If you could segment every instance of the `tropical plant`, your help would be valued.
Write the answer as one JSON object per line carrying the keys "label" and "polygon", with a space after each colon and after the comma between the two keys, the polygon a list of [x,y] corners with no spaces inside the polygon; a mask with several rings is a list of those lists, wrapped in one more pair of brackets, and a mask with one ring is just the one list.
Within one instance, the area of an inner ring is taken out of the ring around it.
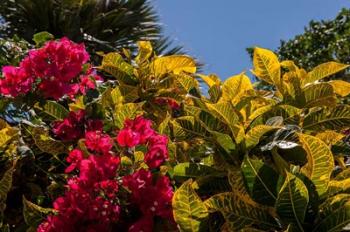
{"label": "tropical plant", "polygon": [[151,41],[159,53],[176,53],[180,51],[182,47],[171,47],[171,41],[162,35],[162,30],[158,21],[158,17],[153,7],[149,1],[145,0],[86,0],[82,1],[74,0],[67,1],[63,0],[4,0],[0,9],[0,15],[6,20],[6,26],[0,28],[0,33],[3,37],[12,38],[15,34],[31,43],[34,34],[42,31],[46,31],[52,34],[57,38],[65,36],[76,42],[84,42],[90,52],[101,51],[113,51],[124,48],[136,49],[136,42],[140,40],[147,40]]}
{"label": "tropical plant", "polygon": [[98,68],[100,74],[88,63],[89,57],[83,45],[76,44],[66,38],[55,41],[44,41],[52,38],[46,34],[40,34],[35,36],[38,48],[32,50],[15,66],[4,66],[2,70],[3,77],[0,81],[1,103],[3,108],[11,108],[14,114],[6,114],[0,122],[0,228],[5,231],[11,230],[18,231],[28,230],[49,231],[71,231],[92,229],[104,231],[117,230],[139,231],[140,228],[148,228],[144,231],[167,231],[176,230],[172,216],[171,200],[173,193],[169,172],[175,160],[174,144],[168,140],[164,134],[166,130],[165,121],[181,112],[181,103],[196,83],[191,76],[196,70],[195,62],[191,57],[177,55],[156,57],[150,42],[140,42],[138,54],[132,63],[129,59],[130,51],[124,49],[124,54],[110,53],[103,55],[102,63]]}
{"label": "tropical plant", "polygon": [[[350,94],[350,84],[341,80],[322,82],[318,81],[346,69],[348,65],[332,62],[321,64],[309,72],[297,67],[292,61],[279,61],[275,54],[265,49],[255,48],[253,61],[254,65],[253,74],[274,87],[272,91],[255,90],[244,72],[228,79],[222,83],[216,76],[200,76],[209,86],[209,97],[194,98],[191,105],[185,105],[185,116],[172,120],[176,140],[185,136],[203,140],[207,149],[206,156],[194,160],[188,159],[174,167],[174,177],[188,178],[176,192],[173,199],[174,216],[182,231],[341,231],[350,221],[348,214],[349,197],[347,184],[349,171],[346,162],[349,150],[348,138],[341,132],[349,128],[350,106],[342,104],[342,98]],[[197,157],[188,152],[190,157]]]}
{"label": "tropical plant", "polygon": [[[38,231],[76,231],[90,229],[101,230],[160,231],[341,231],[350,222],[349,205],[349,171],[347,160],[350,149],[347,135],[350,123],[350,107],[342,99],[350,94],[350,83],[341,80],[319,81],[346,69],[348,65],[332,62],[321,64],[308,72],[289,61],[280,61],[273,52],[255,47],[253,74],[272,86],[271,90],[257,90],[243,72],[222,82],[216,75],[198,75],[195,60],[185,55],[157,56],[150,42],[142,41],[138,43],[138,52],[135,57],[125,48],[122,53],[113,52],[102,55],[102,64],[94,68],[88,65],[88,55],[82,46],[65,39],[44,42],[51,37],[41,34],[36,37],[39,45],[17,65],[3,68],[4,78],[0,79],[1,103],[5,106],[16,104],[17,117],[5,117],[0,123],[0,213],[3,230],[21,231],[38,227]],[[208,94],[201,93],[200,80],[208,85]]]}

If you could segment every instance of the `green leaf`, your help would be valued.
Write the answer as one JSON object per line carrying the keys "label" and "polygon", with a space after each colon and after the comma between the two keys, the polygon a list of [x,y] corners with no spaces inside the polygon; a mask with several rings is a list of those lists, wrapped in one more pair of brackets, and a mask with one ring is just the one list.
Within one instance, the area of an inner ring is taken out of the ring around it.
{"label": "green leaf", "polygon": [[298,226],[300,231],[304,231],[303,230],[302,222],[303,223],[309,199],[308,191],[304,183],[299,178],[288,172],[286,172],[286,176],[285,181],[280,190],[276,203],[276,209],[278,214],[281,218],[283,222],[294,223]]}
{"label": "green leaf", "polygon": [[304,119],[303,124],[303,128],[309,130],[315,130],[322,131],[326,129],[334,130],[339,131],[349,126],[350,124],[350,106],[346,105],[339,105],[335,107],[330,109],[328,108],[324,108],[317,111],[314,111],[308,114]]}
{"label": "green leaf", "polygon": [[207,222],[208,218],[208,212],[203,202],[196,193],[191,186],[193,181],[190,179],[183,184],[174,194],[172,202],[174,219],[179,226],[181,231],[188,232],[195,232],[206,231]]}
{"label": "green leaf", "polygon": [[253,224],[270,229],[278,227],[276,221],[270,213],[271,208],[264,207],[251,200],[248,196],[238,193],[231,192],[227,193],[221,193],[213,196],[204,202],[209,211],[209,212],[213,212],[220,211],[225,219],[226,223],[228,227],[229,231],[238,231],[245,227]]}
{"label": "green leaf", "polygon": [[36,227],[45,219],[47,214],[55,212],[53,209],[48,208],[44,208],[37,205],[29,201],[23,196],[22,198],[23,206],[23,216],[25,221],[27,225],[31,226]]}
{"label": "green leaf", "polygon": [[236,146],[230,135],[225,134],[213,131],[210,132],[213,134],[213,135],[216,142],[229,154],[234,153],[236,149]]}
{"label": "green leaf", "polygon": [[34,127],[32,131],[32,136],[38,148],[43,152],[45,152],[53,155],[56,156],[63,153],[67,153],[67,151],[68,151],[66,147],[61,141],[57,140],[54,139],[49,136],[49,131],[42,127]]}
{"label": "green leaf", "polygon": [[350,194],[339,194],[331,198],[328,198],[320,207],[321,216],[321,220],[318,224],[313,231],[316,232],[338,232],[342,231],[345,226],[349,225],[350,221]]}
{"label": "green leaf", "polygon": [[334,74],[343,70],[349,67],[349,65],[339,63],[335,62],[328,62],[326,63],[320,64],[307,74],[307,77],[304,79],[303,80],[302,84],[305,85],[309,83],[317,81]]}
{"label": "green leaf", "polygon": [[301,144],[303,148],[307,154],[307,158],[308,162],[302,167],[301,171],[313,182],[320,197],[321,197],[327,192],[328,186],[330,179],[331,174],[334,168],[334,164],[333,155],[328,146],[323,142],[319,139],[313,136],[304,134],[299,134],[299,139]]}
{"label": "green leaf", "polygon": [[40,47],[48,41],[51,40],[55,39],[54,38],[54,36],[48,32],[47,31],[41,32],[34,34],[33,39],[34,43],[35,41],[36,47]]}
{"label": "green leaf", "polygon": [[48,116],[50,120],[51,119],[57,120],[61,120],[67,117],[69,113],[69,112],[65,107],[58,103],[54,101],[48,101],[50,100],[46,101],[44,105],[42,106],[38,104],[35,104],[35,108],[38,109],[43,116]]}
{"label": "green leaf", "polygon": [[281,177],[275,170],[268,166],[262,161],[257,159],[250,159],[247,154],[244,159],[241,167],[245,182],[249,193],[253,200],[261,204],[273,206],[277,198],[277,193],[280,185]]}
{"label": "green leaf", "polygon": [[173,174],[174,176],[185,177],[190,177],[188,178],[194,177],[198,177],[210,175],[213,176],[224,176],[225,173],[216,169],[212,167],[200,164],[192,163],[187,163],[182,163],[178,164],[174,167]]}

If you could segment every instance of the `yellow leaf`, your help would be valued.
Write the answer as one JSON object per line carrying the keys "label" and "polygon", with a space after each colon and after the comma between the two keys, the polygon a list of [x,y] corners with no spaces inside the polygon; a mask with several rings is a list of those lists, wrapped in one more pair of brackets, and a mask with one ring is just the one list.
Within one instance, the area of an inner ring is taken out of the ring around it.
{"label": "yellow leaf", "polygon": [[303,134],[299,134],[299,138],[303,148],[306,152],[308,161],[306,165],[302,167],[301,171],[313,182],[320,197],[321,197],[327,192],[328,186],[330,179],[331,174],[334,168],[334,162],[333,155],[328,146],[322,141],[320,139],[310,135]]}
{"label": "yellow leaf", "polygon": [[266,105],[268,106],[263,106],[259,108],[258,108],[247,118],[251,121],[252,121],[263,114],[273,109],[274,105]]}
{"label": "yellow leaf", "polygon": [[141,64],[148,59],[152,55],[153,49],[151,43],[148,41],[139,41],[138,44],[139,51],[137,56],[136,56],[135,60],[137,64]]}
{"label": "yellow leaf", "polygon": [[211,197],[204,202],[210,213],[218,211],[222,214],[225,219],[227,231],[239,231],[243,228],[252,224],[265,226],[267,228],[273,228],[277,227],[277,223],[272,214],[272,209],[261,205],[252,200],[248,195],[244,195],[238,192],[228,192],[224,193],[217,194]]}
{"label": "yellow leaf", "polygon": [[229,78],[223,83],[222,88],[222,98],[223,100],[230,101],[235,104],[236,103],[241,100],[241,97],[244,96],[246,91],[253,89],[252,85],[249,78],[243,73],[240,74]]}
{"label": "yellow leaf", "polygon": [[17,136],[18,132],[18,130],[14,128],[8,127],[7,127],[0,130],[0,149],[1,149],[11,142],[13,138]]}
{"label": "yellow leaf", "polygon": [[350,83],[345,81],[339,80],[334,80],[334,81],[327,82],[332,85],[333,88],[335,93],[343,97],[344,97],[350,94]]}
{"label": "yellow leaf", "polygon": [[76,98],[75,101],[75,102],[69,104],[69,107],[70,111],[84,110],[85,109],[85,105],[83,101],[83,96],[80,96]]}
{"label": "yellow leaf", "polygon": [[236,142],[239,143],[244,139],[245,134],[243,125],[241,125],[241,117],[242,117],[238,111],[233,107],[232,103],[228,102],[218,102],[220,103],[213,104],[207,103],[206,105],[212,114],[217,117],[223,122],[227,124],[231,130]]}
{"label": "yellow leaf", "polygon": [[198,74],[198,78],[199,76],[208,86],[210,88],[215,85],[220,85],[221,81],[219,77],[214,74],[211,74],[207,76],[206,75]]}
{"label": "yellow leaf", "polygon": [[65,145],[60,141],[54,139],[49,136],[49,131],[42,127],[34,127],[32,131],[32,135],[36,145],[43,152],[45,152],[51,154],[55,156],[63,153],[67,153],[67,149]]}
{"label": "yellow leaf", "polygon": [[181,185],[182,186],[175,191],[172,201],[174,219],[179,226],[182,231],[190,232],[203,231],[206,227],[208,217],[208,213],[207,209],[204,204],[200,198],[194,190],[192,186],[192,181],[193,180],[189,179]]}
{"label": "yellow leaf", "polygon": [[261,137],[265,134],[271,131],[280,128],[278,127],[266,125],[258,125],[250,129],[246,135],[245,142],[247,150],[248,149],[252,148],[258,144]]}
{"label": "yellow leaf", "polygon": [[295,65],[294,61],[290,60],[285,60],[287,61],[283,61],[280,63],[282,67],[286,68],[290,71],[295,72],[299,70],[299,68]]}
{"label": "yellow leaf", "polygon": [[329,62],[316,66],[313,70],[308,73],[305,79],[304,78],[302,84],[304,85],[317,81],[334,74],[343,70],[349,67],[349,65],[339,63],[335,62]]}
{"label": "yellow leaf", "polygon": [[195,61],[191,58],[187,56],[181,55],[171,55],[173,56],[168,56],[160,57],[156,58],[150,65],[151,69],[155,76],[159,77],[165,74],[171,73],[178,74],[182,72],[195,73],[196,71],[196,65]]}
{"label": "yellow leaf", "polygon": [[277,57],[273,52],[266,49],[256,47],[254,50],[254,55],[253,60],[254,70],[252,70],[253,74],[259,78],[260,79],[271,84],[276,84],[274,85],[279,86],[280,82],[280,77],[281,73],[280,68],[280,64]]}
{"label": "yellow leaf", "polygon": [[332,180],[329,182],[328,195],[329,196],[333,196],[340,193],[349,193],[350,187],[350,180],[348,177],[347,179],[341,180]]}
{"label": "yellow leaf", "polygon": [[106,72],[110,74],[118,80],[126,84],[133,84],[137,83],[137,79],[134,75],[134,67],[130,64],[124,61],[123,57],[119,54],[115,52],[111,52],[103,56],[102,64],[97,68],[99,68]]}
{"label": "yellow leaf", "polygon": [[176,81],[179,85],[179,86],[187,92],[188,92],[193,89],[198,88],[198,81],[196,79],[189,75],[183,74],[179,75],[174,75],[175,82]]}
{"label": "yellow leaf", "polygon": [[318,138],[328,145],[333,145],[343,138],[346,135],[341,134],[331,130],[326,130],[326,131],[318,133],[316,136]]}

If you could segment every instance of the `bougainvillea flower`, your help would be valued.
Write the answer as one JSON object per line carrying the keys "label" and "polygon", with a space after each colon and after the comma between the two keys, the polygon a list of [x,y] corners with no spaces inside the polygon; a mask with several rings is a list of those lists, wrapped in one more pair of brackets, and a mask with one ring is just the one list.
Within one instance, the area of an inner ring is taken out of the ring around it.
{"label": "bougainvillea flower", "polygon": [[165,176],[158,177],[154,185],[151,172],[141,169],[140,170],[131,175],[123,177],[123,186],[129,189],[132,193],[132,201],[140,207],[141,212],[145,215],[149,215],[162,217],[171,220],[173,220],[171,205],[171,200],[173,195],[173,191],[170,182],[169,178]]}
{"label": "bougainvillea flower", "polygon": [[76,112],[70,112],[68,116],[64,119],[61,121],[57,121],[53,122],[53,128],[52,130],[55,135],[59,138],[65,141],[70,141],[78,139],[84,136],[84,126],[85,118],[84,120],[85,112],[86,111],[80,110]]}
{"label": "bougainvillea flower", "polygon": [[117,139],[118,144],[123,147],[133,147],[139,144],[140,142],[140,133],[136,132],[129,128],[124,128],[126,129],[122,129],[118,134]]}
{"label": "bougainvillea flower", "polygon": [[155,132],[152,128],[152,123],[151,121],[146,119],[141,116],[137,116],[134,120],[127,119],[124,124],[124,128],[128,128],[137,133],[139,133],[140,137],[140,142],[141,144],[145,144],[146,142]]}
{"label": "bougainvillea flower", "polygon": [[34,79],[27,75],[24,69],[12,66],[3,66],[2,71],[4,78],[0,80],[0,93],[4,95],[8,95],[14,97],[18,96],[19,94],[23,94],[27,93],[31,90]]}
{"label": "bougainvillea flower", "polygon": [[108,153],[111,149],[113,145],[113,140],[107,134],[103,134],[101,131],[90,131],[86,133],[85,138],[85,143],[88,149],[89,149],[92,151],[99,152],[104,154]]}
{"label": "bougainvillea flower", "polygon": [[67,162],[71,164],[65,169],[66,174],[67,173],[69,173],[73,171],[80,163],[83,158],[83,153],[82,151],[78,149],[75,149],[70,152],[68,157],[66,159]]}
{"label": "bougainvillea flower", "polygon": [[[31,50],[25,58],[20,63],[19,67],[8,66],[3,68],[3,72],[4,78],[0,80],[0,93],[4,95],[15,97],[20,94],[26,94],[34,87],[46,98],[57,100],[66,95],[72,98],[79,93],[86,94],[87,89],[94,89],[96,80],[102,79],[90,68],[83,74],[83,67],[90,58],[83,44],[77,44],[66,38],[62,39],[48,42],[41,48]],[[36,82],[36,86],[32,85]]]}

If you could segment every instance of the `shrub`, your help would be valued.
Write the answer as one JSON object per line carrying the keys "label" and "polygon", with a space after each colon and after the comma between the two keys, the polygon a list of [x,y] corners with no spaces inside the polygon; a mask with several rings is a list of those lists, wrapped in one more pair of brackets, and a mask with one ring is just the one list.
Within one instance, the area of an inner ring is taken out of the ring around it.
{"label": "shrub", "polygon": [[[349,147],[347,135],[350,123],[350,107],[343,103],[343,98],[350,94],[350,84],[341,80],[323,81],[325,77],[346,69],[347,65],[331,62],[320,65],[308,72],[298,67],[291,61],[279,61],[273,52],[260,48],[254,48],[254,75],[273,86],[270,91],[256,90],[244,72],[222,82],[217,76],[197,74],[195,60],[185,55],[157,56],[149,42],[140,41],[137,55],[130,52],[101,54],[103,62],[97,68],[88,64],[89,57],[82,46],[65,39],[43,43],[42,47],[30,51],[18,65],[4,67],[0,84],[5,118],[0,123],[1,174],[0,185],[0,217],[3,229],[49,231],[221,231],[341,231],[350,221],[348,214],[348,177],[347,158]],[[199,82],[207,84],[208,94],[203,93]]]}

